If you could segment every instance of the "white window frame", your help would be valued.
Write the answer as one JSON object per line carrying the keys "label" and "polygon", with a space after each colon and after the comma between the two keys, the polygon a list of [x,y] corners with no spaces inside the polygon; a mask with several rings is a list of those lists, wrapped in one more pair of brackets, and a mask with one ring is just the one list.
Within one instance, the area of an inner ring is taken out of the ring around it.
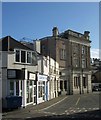
{"label": "white window frame", "polygon": [[[23,64],[33,64],[32,61],[32,55],[34,52],[29,50],[19,49],[14,49],[15,54],[14,58],[14,62],[17,63]],[[21,51],[25,51],[26,56],[25,61],[26,62],[21,62]],[[20,55],[19,62],[16,61],[16,50],[19,50],[20,51]],[[32,62],[28,63],[27,57],[27,53],[30,52],[31,54],[31,61]]]}

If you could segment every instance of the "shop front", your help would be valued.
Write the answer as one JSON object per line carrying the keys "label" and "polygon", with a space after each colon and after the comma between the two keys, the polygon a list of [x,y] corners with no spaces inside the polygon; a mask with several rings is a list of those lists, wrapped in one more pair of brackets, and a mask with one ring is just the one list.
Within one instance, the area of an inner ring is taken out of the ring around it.
{"label": "shop front", "polygon": [[34,73],[28,72],[28,79],[26,85],[27,89],[26,90],[26,102],[27,106],[29,104],[36,104],[36,74]]}
{"label": "shop front", "polygon": [[26,68],[23,72],[22,69],[18,70],[19,69],[8,69],[7,76],[8,80],[7,81],[8,85],[7,83],[7,96],[21,96],[22,98],[22,105],[20,106],[25,107],[30,104],[34,104],[35,106],[37,98],[36,97],[36,74],[31,72],[29,72]]}
{"label": "shop front", "polygon": [[48,100],[49,94],[49,88],[48,77],[46,75],[42,75],[38,74],[37,79],[38,79],[37,82],[37,104],[41,103]]}

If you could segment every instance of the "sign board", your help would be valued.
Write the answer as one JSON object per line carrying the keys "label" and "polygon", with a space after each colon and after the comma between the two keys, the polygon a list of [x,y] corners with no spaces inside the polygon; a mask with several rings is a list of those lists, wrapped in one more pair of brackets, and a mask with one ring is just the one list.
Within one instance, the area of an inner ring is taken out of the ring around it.
{"label": "sign board", "polygon": [[16,70],[8,70],[8,75],[7,73],[8,78],[16,78]]}
{"label": "sign board", "polygon": [[38,81],[47,81],[47,76],[43,75],[38,75]]}
{"label": "sign board", "polygon": [[36,75],[33,73],[29,73],[29,80],[35,80],[36,79]]}

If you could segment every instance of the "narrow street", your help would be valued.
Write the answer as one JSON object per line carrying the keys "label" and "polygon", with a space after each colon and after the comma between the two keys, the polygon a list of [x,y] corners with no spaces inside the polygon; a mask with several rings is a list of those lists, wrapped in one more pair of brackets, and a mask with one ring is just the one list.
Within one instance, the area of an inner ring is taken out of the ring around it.
{"label": "narrow street", "polygon": [[30,106],[24,109],[22,109],[12,112],[10,112],[4,115],[3,117],[5,120],[9,118],[10,119],[14,118],[23,119],[39,119],[43,118],[52,119],[66,118],[71,119],[88,119],[86,118],[93,119],[101,119],[100,110],[99,112],[100,104],[100,93],[96,92],[95,93],[87,94],[77,95],[65,96],[61,96],[50,101],[34,106]]}

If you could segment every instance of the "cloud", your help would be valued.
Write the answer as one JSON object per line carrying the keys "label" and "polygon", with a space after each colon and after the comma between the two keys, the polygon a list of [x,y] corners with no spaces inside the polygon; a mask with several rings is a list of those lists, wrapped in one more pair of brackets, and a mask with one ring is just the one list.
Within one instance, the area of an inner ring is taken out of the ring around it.
{"label": "cloud", "polygon": [[91,49],[91,58],[99,58],[100,57],[99,54],[99,49]]}

